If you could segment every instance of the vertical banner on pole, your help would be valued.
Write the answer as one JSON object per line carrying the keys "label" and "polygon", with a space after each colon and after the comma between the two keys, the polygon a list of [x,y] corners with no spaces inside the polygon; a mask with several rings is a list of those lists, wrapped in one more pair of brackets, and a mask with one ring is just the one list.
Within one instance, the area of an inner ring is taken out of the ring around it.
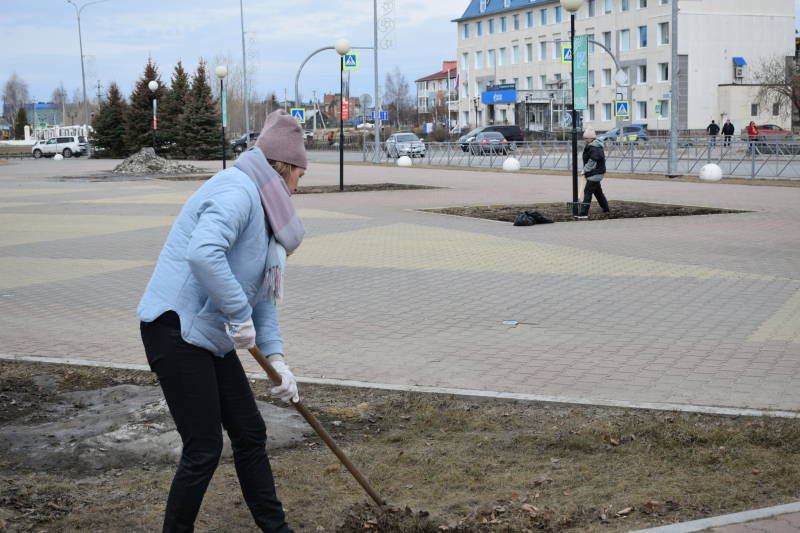
{"label": "vertical banner on pole", "polygon": [[223,127],[227,127],[227,105],[226,90],[223,89],[221,92],[222,104],[222,125]]}
{"label": "vertical banner on pole", "polygon": [[157,102],[155,98],[153,100],[153,130],[157,130]]}
{"label": "vertical banner on pole", "polygon": [[576,35],[574,39],[575,47],[573,54],[575,78],[574,83],[574,92],[575,110],[584,110],[588,109],[588,35]]}

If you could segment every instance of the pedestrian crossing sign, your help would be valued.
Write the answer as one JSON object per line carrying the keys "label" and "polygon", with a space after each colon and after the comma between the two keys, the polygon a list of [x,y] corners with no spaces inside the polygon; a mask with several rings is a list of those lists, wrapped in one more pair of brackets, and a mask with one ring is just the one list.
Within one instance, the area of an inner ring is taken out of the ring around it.
{"label": "pedestrian crossing sign", "polygon": [[658,103],[656,104],[655,105],[655,115],[657,116],[661,116],[662,114],[662,104]]}
{"label": "pedestrian crossing sign", "polygon": [[572,49],[570,46],[566,46],[562,48],[562,64],[571,64],[572,62]]}
{"label": "pedestrian crossing sign", "polygon": [[358,53],[350,53],[344,55],[343,59],[344,63],[344,69],[349,70],[358,69]]}
{"label": "pedestrian crossing sign", "polygon": [[305,119],[305,109],[301,108],[293,108],[290,110],[293,118],[294,118],[301,124],[305,124],[306,120]]}
{"label": "pedestrian crossing sign", "polygon": [[616,110],[615,117],[629,117],[629,101],[616,101]]}

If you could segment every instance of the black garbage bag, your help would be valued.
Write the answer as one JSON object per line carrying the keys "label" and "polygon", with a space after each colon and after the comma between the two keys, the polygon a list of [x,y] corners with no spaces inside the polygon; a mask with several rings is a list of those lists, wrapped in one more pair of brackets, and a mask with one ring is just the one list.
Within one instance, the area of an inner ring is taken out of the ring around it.
{"label": "black garbage bag", "polygon": [[523,212],[517,217],[514,222],[514,226],[531,226],[536,224],[536,221],[525,212]]}
{"label": "black garbage bag", "polygon": [[536,224],[548,224],[556,222],[543,215],[537,211],[533,210],[531,211],[526,211],[524,214],[533,219]]}

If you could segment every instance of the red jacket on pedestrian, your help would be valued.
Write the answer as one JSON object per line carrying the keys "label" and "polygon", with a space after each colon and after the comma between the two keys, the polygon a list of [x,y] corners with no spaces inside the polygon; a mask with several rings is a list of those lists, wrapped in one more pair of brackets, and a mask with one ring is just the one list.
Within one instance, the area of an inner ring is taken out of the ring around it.
{"label": "red jacket on pedestrian", "polygon": [[750,140],[757,140],[758,130],[756,126],[755,125],[752,125],[748,126],[747,131]]}

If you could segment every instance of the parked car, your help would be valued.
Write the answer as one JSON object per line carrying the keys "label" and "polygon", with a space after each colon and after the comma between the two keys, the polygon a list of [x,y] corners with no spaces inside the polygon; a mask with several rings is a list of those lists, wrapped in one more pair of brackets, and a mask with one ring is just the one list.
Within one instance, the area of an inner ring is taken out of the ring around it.
{"label": "parked car", "polygon": [[493,132],[500,133],[510,143],[521,144],[524,140],[524,134],[520,127],[516,125],[491,125],[477,128],[471,131],[465,135],[459,138],[459,146],[464,152],[468,151],[470,145],[480,133],[487,132],[485,133]]}
{"label": "parked car", "polygon": [[312,131],[304,130],[304,139],[308,141],[313,141],[314,139],[314,134]]}
{"label": "parked car", "polygon": [[387,157],[397,158],[404,156],[408,156],[412,158],[419,157],[425,157],[426,153],[425,147],[421,140],[414,133],[398,133],[390,136],[387,140],[385,149]]}
{"label": "parked car", "polygon": [[[767,141],[767,142],[772,141],[773,142],[777,139],[783,140],[784,139],[792,139],[792,132],[775,125],[768,124],[756,125],[759,133],[758,136],[758,140],[762,142]],[[749,141],[749,136],[747,130],[749,122],[745,125],[743,121],[741,135],[742,141]]]}
{"label": "parked car", "polygon": [[[240,138],[230,141],[231,146],[233,151],[238,154],[242,153],[248,149],[248,143],[246,140],[247,134],[243,134]],[[255,141],[259,136],[261,132],[250,132],[250,142]]]}
{"label": "parked car", "polygon": [[636,124],[638,125],[625,126],[621,128],[615,128],[603,134],[597,136],[598,139],[604,142],[626,142],[631,141],[646,142],[650,140],[649,135],[646,129],[646,124]]}
{"label": "parked car", "polygon": [[507,139],[500,132],[480,132],[469,145],[473,155],[500,154],[507,155],[514,145],[509,143]]}
{"label": "parked car", "polygon": [[68,158],[73,156],[78,157],[87,153],[87,143],[85,137],[81,136],[68,136],[64,137],[55,137],[45,141],[38,141],[32,148],[32,153],[34,157],[38,159],[42,157],[53,157],[57,154],[63,155],[63,157]]}

